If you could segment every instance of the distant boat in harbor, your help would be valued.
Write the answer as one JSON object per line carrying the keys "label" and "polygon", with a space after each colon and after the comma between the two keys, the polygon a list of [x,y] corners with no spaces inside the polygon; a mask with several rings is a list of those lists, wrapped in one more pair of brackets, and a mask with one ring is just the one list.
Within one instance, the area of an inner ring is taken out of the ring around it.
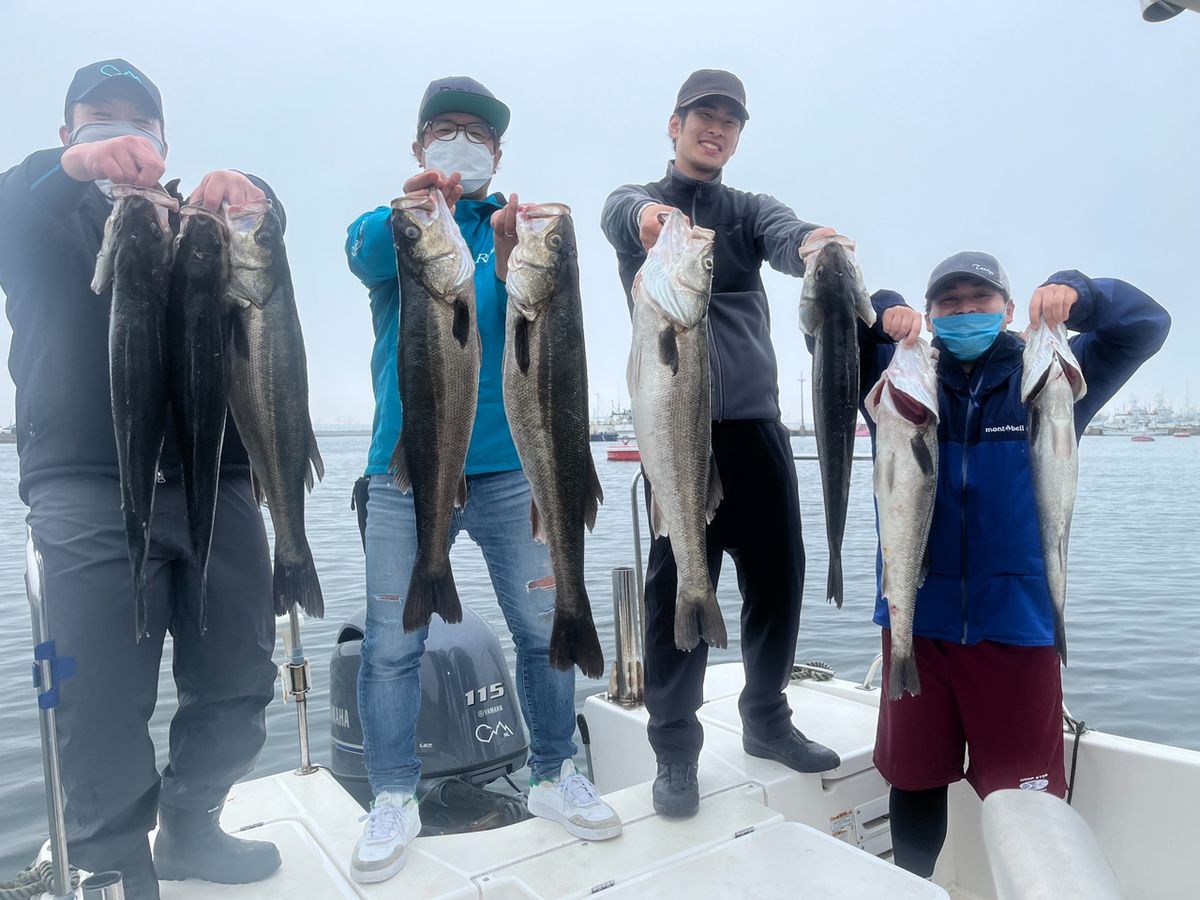
{"label": "distant boat in harbor", "polygon": [[1131,442],[1152,442],[1156,439],[1149,435],[1143,434],[1138,434],[1131,437]]}

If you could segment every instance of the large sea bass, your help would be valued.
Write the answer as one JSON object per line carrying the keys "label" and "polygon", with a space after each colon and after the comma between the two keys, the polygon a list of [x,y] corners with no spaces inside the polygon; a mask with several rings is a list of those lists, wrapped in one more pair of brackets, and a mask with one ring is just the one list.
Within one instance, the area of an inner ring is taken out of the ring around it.
{"label": "large sea bass", "polygon": [[267,199],[228,207],[224,212],[229,233],[231,270],[226,292],[233,311],[230,408],[250,460],[252,472],[269,508],[275,535],[273,594],[276,614],[283,615],[295,604],[312,616],[324,615],[321,587],[305,532],[305,494],[325,472],[309,415],[306,356],[279,216]]}
{"label": "large sea bass", "polygon": [[603,675],[603,655],[594,624],[584,578],[584,527],[592,530],[603,495],[590,450],[586,359],[576,240],[569,208],[560,204],[527,204],[518,209],[516,230],[519,242],[508,263],[506,330],[503,375],[504,403],[511,432],[533,494],[531,514],[533,536],[548,543],[556,584],[555,614],[550,646],[550,664],[567,671],[575,663],[591,679]]}
{"label": "large sea bass", "polygon": [[401,196],[392,203],[391,225],[397,260],[400,295],[398,370],[403,415],[401,435],[392,458],[392,472],[402,490],[413,489],[417,532],[417,553],[404,607],[403,625],[409,632],[427,624],[435,612],[451,624],[462,620],[461,606],[449,561],[449,530],[454,508],[467,502],[465,463],[476,411],[481,351],[477,328],[474,293],[474,259],[439,190]]}
{"label": "large sea bass", "polygon": [[107,221],[91,288],[99,295],[112,285],[109,339],[109,366],[111,401],[117,448],[123,516],[134,584],[136,638],[148,635],[145,562],[148,554],[154,496],[167,419],[169,374],[166,308],[171,272],[174,236],[170,220],[179,207],[176,200],[160,189],[115,185],[112,195],[115,205]]}
{"label": "large sea bass", "polygon": [[1046,574],[1055,613],[1055,644],[1064,665],[1067,660],[1065,614],[1068,544],[1078,476],[1078,447],[1074,418],[1074,404],[1087,393],[1081,369],[1070,348],[1064,324],[1052,329],[1043,322],[1028,333],[1023,359],[1021,396],[1028,409],[1028,434],[1030,458]]}
{"label": "large sea bass", "polygon": [[899,699],[905,690],[916,696],[921,690],[913,647],[913,621],[917,591],[923,583],[928,567],[927,547],[937,488],[938,450],[938,412],[936,371],[928,344],[920,340],[911,348],[898,344],[891,362],[868,395],[865,406],[877,425],[873,477],[883,566],[881,592],[888,605],[891,633],[891,654],[888,690],[891,699]]}
{"label": "large sea bass", "polygon": [[229,252],[227,230],[223,218],[200,206],[184,206],[180,212],[181,227],[176,246],[167,311],[170,354],[171,406],[180,453],[191,550],[200,578],[200,631],[205,629],[205,601],[207,564],[213,533],[221,453],[230,394],[230,317],[226,290],[229,273]]}
{"label": "large sea bass", "polygon": [[844,239],[832,238],[808,257],[800,305],[800,328],[814,339],[813,366],[814,421],[822,483],[829,554],[827,597],[841,607],[844,598],[841,550],[847,512],[859,393],[859,358],[856,317],[871,325],[876,321],[860,268]]}
{"label": "large sea bass", "polygon": [[679,575],[675,615],[675,645],[682,650],[693,650],[702,639],[710,646],[726,647],[727,633],[707,567],[706,526],[712,521],[723,493],[711,450],[711,410],[707,313],[711,290],[714,232],[689,225],[682,213],[674,209],[667,217],[659,237],[634,280],[633,338],[627,373],[635,429],[644,470],[651,489],[650,527],[654,536],[669,536]]}

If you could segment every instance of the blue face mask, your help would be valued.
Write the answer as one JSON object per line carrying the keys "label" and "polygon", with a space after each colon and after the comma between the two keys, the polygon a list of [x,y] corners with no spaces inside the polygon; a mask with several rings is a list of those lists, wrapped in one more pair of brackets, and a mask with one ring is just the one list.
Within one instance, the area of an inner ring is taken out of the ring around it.
{"label": "blue face mask", "polygon": [[961,361],[973,361],[983,354],[995,341],[1001,329],[1005,316],[1003,312],[996,313],[971,313],[943,316],[932,320],[934,331],[951,354]]}

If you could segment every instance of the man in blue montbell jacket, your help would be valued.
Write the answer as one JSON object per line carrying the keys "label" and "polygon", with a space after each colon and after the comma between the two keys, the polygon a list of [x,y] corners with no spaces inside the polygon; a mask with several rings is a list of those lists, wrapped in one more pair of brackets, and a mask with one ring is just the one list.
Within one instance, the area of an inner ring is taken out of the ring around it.
{"label": "man in blue montbell jacket", "polygon": [[[482,351],[477,411],[466,463],[470,501],[454,514],[451,538],[464,529],[481,548],[516,648],[516,683],[531,740],[529,810],[536,815],[558,821],[571,834],[590,841],[616,837],[622,822],[574,766],[574,671],[560,672],[548,663],[555,594],[548,547],[532,540],[529,516],[532,495],[509,431],[502,398],[502,368],[507,296],[504,284],[508,256],[514,247],[517,198],[487,193],[502,152],[498,146],[510,120],[509,109],[473,78],[453,77],[432,81],[421,103],[413,151],[423,171],[404,183],[405,193],[436,187],[441,190],[475,259],[476,312]],[[382,882],[404,867],[406,846],[422,829],[414,793],[421,773],[415,738],[420,699],[419,666],[429,628],[406,633],[402,625],[404,601],[416,553],[416,526],[412,492],[402,493],[387,472],[403,418],[396,372],[400,294],[388,205],[360,216],[349,228],[346,249],[350,268],[369,290],[375,340],[371,363],[376,409],[364,491],[356,491],[358,502],[366,501],[365,527],[367,619],[359,681],[359,701],[365,762],[375,800],[351,861],[351,873],[358,882]]]}
{"label": "man in blue montbell jacket", "polygon": [[[938,351],[939,457],[937,494],[928,545],[929,571],[917,597],[912,632],[922,691],[897,700],[881,697],[874,761],[890,787],[890,816],[895,863],[921,876],[931,876],[947,832],[947,786],[965,777],[981,797],[999,789],[1016,788],[1066,795],[1061,673],[1054,635],[1054,613],[1046,576],[1031,473],[1027,408],[1021,401],[1024,340],[1005,329],[1014,315],[1008,278],[994,256],[969,250],[944,260],[929,277],[924,316],[892,291],[879,291],[871,298],[879,319],[872,328],[860,325],[861,383],[864,398],[892,358],[896,341],[914,342],[926,324]],[[1171,325],[1168,313],[1146,294],[1122,281],[1062,270],[1033,292],[1029,307],[1030,326],[1064,324],[1077,334],[1069,340],[1088,387],[1073,411],[1077,436],[1141,365],[1161,347]],[[884,685],[890,672],[890,633],[887,603],[877,594],[875,622],[883,628]]]}

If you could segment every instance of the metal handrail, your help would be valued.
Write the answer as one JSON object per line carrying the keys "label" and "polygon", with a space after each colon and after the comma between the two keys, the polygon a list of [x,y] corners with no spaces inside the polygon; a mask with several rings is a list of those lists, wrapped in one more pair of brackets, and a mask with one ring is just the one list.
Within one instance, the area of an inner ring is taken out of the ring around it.
{"label": "metal handrail", "polygon": [[311,762],[307,717],[307,694],[310,688],[310,663],[305,657],[301,640],[299,618],[294,604],[289,610],[288,628],[284,633],[284,647],[289,660],[281,665],[279,671],[283,686],[283,699],[286,704],[289,697],[295,698],[300,755],[300,766],[293,772],[298,775],[312,774],[316,769]]}
{"label": "metal handrail", "polygon": [[858,689],[867,691],[871,691],[875,689],[872,683],[876,673],[880,668],[884,658],[881,652],[874,659],[870,665],[866,674],[861,684],[857,685]]}

